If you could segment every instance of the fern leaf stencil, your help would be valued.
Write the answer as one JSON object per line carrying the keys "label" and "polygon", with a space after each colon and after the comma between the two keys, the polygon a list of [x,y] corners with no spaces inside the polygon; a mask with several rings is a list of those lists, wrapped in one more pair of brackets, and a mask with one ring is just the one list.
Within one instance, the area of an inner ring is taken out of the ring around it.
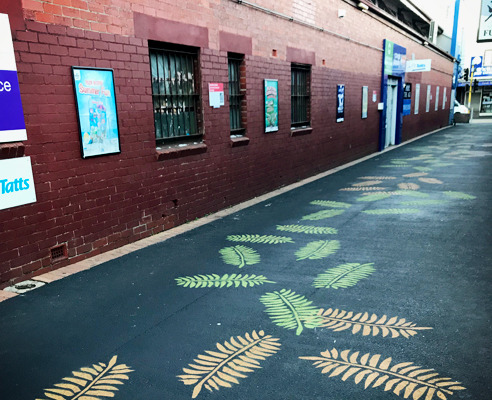
{"label": "fern leaf stencil", "polygon": [[336,332],[352,329],[352,335],[361,332],[364,337],[369,335],[376,336],[381,333],[383,337],[390,335],[393,339],[401,335],[408,339],[417,334],[419,330],[428,330],[434,328],[426,327],[417,327],[415,323],[408,322],[403,318],[394,317],[389,319],[384,315],[380,318],[373,313],[370,317],[367,312],[354,313],[336,309],[329,309],[325,310],[321,308],[317,314],[323,318],[321,326]]}
{"label": "fern leaf stencil", "polygon": [[247,235],[231,235],[227,236],[227,240],[237,242],[261,243],[262,244],[275,244],[290,243],[294,243],[291,237],[287,237],[268,235],[260,235],[256,234],[252,235]]}
{"label": "fern leaf stencil", "polygon": [[324,258],[336,252],[340,247],[340,242],[336,240],[321,240],[319,241],[314,241],[309,243],[304,247],[298,250],[295,254],[297,257],[297,261],[308,259],[315,260]]}
{"label": "fern leaf stencil", "polygon": [[253,249],[246,246],[236,245],[237,246],[223,248],[219,252],[221,255],[224,262],[231,265],[238,266],[236,267],[241,268],[247,265],[252,265],[260,263],[260,255]]}
{"label": "fern leaf stencil", "polygon": [[437,179],[433,178],[419,178],[419,181],[430,184],[442,184],[443,182]]}
{"label": "fern leaf stencil", "polygon": [[368,210],[362,211],[363,213],[375,215],[389,215],[394,214],[392,215],[402,214],[406,214],[417,213],[421,210],[417,209],[400,208],[398,209],[384,209]]}
{"label": "fern leaf stencil", "polygon": [[200,354],[187,367],[183,368],[184,375],[178,375],[179,380],[186,385],[195,385],[192,394],[192,399],[196,398],[204,387],[211,392],[215,389],[218,390],[222,387],[232,387],[232,384],[241,384],[237,378],[247,378],[247,373],[254,372],[254,369],[259,369],[262,361],[278,352],[281,345],[277,339],[269,335],[265,335],[264,331],[253,331],[251,334],[247,333],[243,336],[231,337],[229,341],[216,344],[217,349],[213,351],[205,351],[206,354]]}
{"label": "fern leaf stencil", "polygon": [[404,201],[400,202],[400,204],[405,205],[415,206],[416,205],[438,205],[448,203],[448,201],[444,200],[414,200],[412,201]]}
{"label": "fern leaf stencil", "polygon": [[432,171],[432,168],[428,167],[413,167],[413,169],[414,169],[421,172],[427,172]]}
{"label": "fern leaf stencil", "polygon": [[329,218],[342,214],[346,210],[325,210],[307,215],[302,217],[302,220],[320,220]]}
{"label": "fern leaf stencil", "polygon": [[54,384],[55,388],[44,389],[44,395],[50,399],[55,400],[102,400],[108,398],[114,397],[115,392],[119,390],[115,385],[123,385],[125,380],[129,379],[127,374],[134,371],[124,364],[116,365],[117,356],[113,356],[108,364],[103,363],[95,364],[90,367],[86,367],[82,368],[78,371],[72,371],[73,376],[63,378],[64,383]]}
{"label": "fern leaf stencil", "polygon": [[314,281],[313,286],[317,288],[332,288],[334,289],[351,287],[357,284],[361,280],[366,278],[375,271],[374,264],[372,263],[363,264],[357,263],[346,263],[333,268],[329,269],[324,273],[318,275]]}
{"label": "fern leaf stencil", "polygon": [[377,187],[358,187],[342,188],[338,190],[340,191],[380,191],[388,189],[384,187],[379,187],[375,186]]}
{"label": "fern leaf stencil", "polygon": [[372,388],[380,387],[387,391],[392,391],[397,395],[416,400],[423,399],[425,393],[425,400],[432,400],[435,394],[440,400],[446,400],[446,395],[452,395],[454,391],[466,389],[458,382],[453,381],[449,378],[442,378],[432,369],[428,369],[416,366],[411,362],[399,363],[391,366],[392,358],[386,358],[380,361],[381,355],[366,353],[359,358],[359,352],[352,352],[352,350],[344,350],[340,352],[336,348],[322,352],[319,356],[298,357],[302,359],[312,361],[314,366],[321,369],[322,374],[332,373],[328,377],[334,377],[345,373],[341,377],[343,381],[354,375],[356,385],[364,381],[364,390],[372,385]]}
{"label": "fern leaf stencil", "polygon": [[263,275],[250,275],[232,274],[230,275],[226,274],[221,277],[221,276],[214,274],[209,275],[197,275],[190,277],[181,277],[176,279],[178,285],[189,288],[201,288],[216,287],[220,288],[227,287],[234,287],[236,288],[240,286],[245,287],[252,287],[256,285],[260,285],[266,283],[276,283],[269,280]]}
{"label": "fern leaf stencil", "polygon": [[302,225],[277,225],[277,230],[290,232],[294,233],[317,234],[337,234],[338,230],[334,228],[328,227],[321,227]]}
{"label": "fern leaf stencil", "polygon": [[363,195],[363,196],[358,198],[357,201],[362,201],[369,202],[381,200],[391,197],[391,194],[381,193],[375,193],[373,194]]}
{"label": "fern leaf stencil", "polygon": [[399,195],[404,195],[419,198],[428,198],[429,196],[429,194],[412,190],[401,190],[397,191],[398,196]]}
{"label": "fern leaf stencil", "polygon": [[392,180],[396,179],[396,177],[390,176],[363,176],[365,177],[360,177],[357,179],[374,180]]}
{"label": "fern leaf stencil", "polygon": [[470,200],[475,199],[476,197],[462,192],[452,191],[445,191],[444,194],[450,197],[459,199]]}
{"label": "fern leaf stencil", "polygon": [[411,178],[416,177],[420,177],[428,175],[428,173],[424,172],[418,172],[416,173],[411,173],[403,175],[403,177],[407,177]]}
{"label": "fern leaf stencil", "polygon": [[421,187],[417,184],[413,183],[399,183],[398,186],[400,189],[405,190],[417,190]]}
{"label": "fern leaf stencil", "polygon": [[382,180],[369,180],[371,181],[366,181],[353,184],[352,185],[352,186],[357,187],[374,186],[379,184],[382,183]]}
{"label": "fern leaf stencil", "polygon": [[310,203],[310,204],[324,206],[324,207],[341,208],[347,208],[351,207],[351,204],[342,202],[332,201],[319,200],[315,200],[311,202]]}
{"label": "fern leaf stencil", "polygon": [[322,320],[317,314],[319,309],[312,305],[312,301],[308,301],[305,297],[297,294],[291,290],[281,289],[283,290],[267,293],[259,299],[266,307],[266,312],[275,324],[286,329],[296,329],[296,335],[300,335],[305,327],[311,329],[319,326]]}

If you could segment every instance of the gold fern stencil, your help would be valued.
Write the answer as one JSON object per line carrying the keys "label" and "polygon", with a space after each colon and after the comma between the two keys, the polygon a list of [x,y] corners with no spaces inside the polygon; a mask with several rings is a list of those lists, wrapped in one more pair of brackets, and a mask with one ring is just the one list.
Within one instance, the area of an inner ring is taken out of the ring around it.
{"label": "gold fern stencil", "polygon": [[374,314],[369,318],[368,312],[355,314],[351,311],[349,312],[332,308],[326,310],[320,309],[317,315],[323,318],[320,326],[325,328],[334,330],[335,332],[342,331],[352,328],[352,333],[355,334],[362,331],[363,336],[367,336],[371,334],[376,337],[381,331],[383,338],[391,334],[392,339],[401,335],[407,338],[416,335],[418,330],[428,330],[434,328],[426,327],[417,327],[415,323],[408,322],[403,318],[394,317],[389,319],[384,314],[380,319]]}
{"label": "gold fern stencil", "polygon": [[[55,388],[47,389],[44,390],[44,395],[50,399],[57,400],[102,400],[106,398],[114,397],[114,392],[120,390],[114,385],[123,385],[125,380],[129,379],[127,374],[134,371],[124,364],[116,365],[117,356],[113,356],[107,365],[104,363],[95,364],[90,367],[81,368],[80,371],[72,371],[73,376],[61,379],[66,382],[55,384]],[[39,400],[47,400],[45,399],[36,399]]]}
{"label": "gold fern stencil", "polygon": [[326,374],[331,371],[330,378],[344,373],[341,380],[345,381],[355,374],[355,383],[358,384],[363,381],[365,390],[372,384],[373,389],[384,384],[384,391],[393,391],[396,395],[408,398],[412,395],[412,400],[420,400],[426,393],[425,400],[432,400],[436,394],[440,400],[447,400],[446,394],[451,395],[457,390],[466,389],[458,382],[453,381],[449,378],[442,378],[432,369],[425,369],[410,362],[398,363],[389,368],[392,361],[391,357],[380,362],[381,355],[367,353],[359,358],[359,351],[351,354],[351,350],[346,350],[339,352],[335,349],[323,351],[320,356],[298,357],[301,359],[313,361],[313,365],[317,368],[322,368],[321,373]]}
{"label": "gold fern stencil", "polygon": [[372,186],[382,183],[382,180],[371,180],[369,181],[367,181],[353,184],[351,185],[355,187]]}
{"label": "gold fern stencil", "polygon": [[240,384],[237,378],[247,378],[246,373],[254,372],[254,369],[261,368],[260,362],[271,356],[279,351],[281,345],[277,339],[269,335],[265,336],[264,331],[260,330],[257,334],[254,330],[251,335],[247,333],[243,336],[231,337],[229,341],[216,344],[217,350],[213,351],[205,351],[206,355],[199,354],[193,364],[189,364],[189,367],[183,368],[185,375],[176,376],[186,385],[195,385],[191,398],[196,398],[204,386],[208,391],[218,390],[222,387],[232,387],[231,383]]}

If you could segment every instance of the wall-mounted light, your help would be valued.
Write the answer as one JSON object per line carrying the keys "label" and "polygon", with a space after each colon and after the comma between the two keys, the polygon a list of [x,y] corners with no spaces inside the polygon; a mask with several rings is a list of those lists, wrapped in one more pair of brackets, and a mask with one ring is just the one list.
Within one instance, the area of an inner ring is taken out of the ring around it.
{"label": "wall-mounted light", "polygon": [[369,10],[369,7],[365,4],[361,2],[359,2],[357,6],[360,9],[365,11]]}
{"label": "wall-mounted light", "polygon": [[430,44],[426,41],[424,41],[423,45],[426,46],[428,46]]}

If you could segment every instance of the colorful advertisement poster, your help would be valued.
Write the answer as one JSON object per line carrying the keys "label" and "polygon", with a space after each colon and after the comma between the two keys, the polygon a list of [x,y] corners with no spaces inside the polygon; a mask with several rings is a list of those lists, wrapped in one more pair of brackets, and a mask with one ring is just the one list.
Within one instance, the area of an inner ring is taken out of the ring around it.
{"label": "colorful advertisement poster", "polygon": [[27,140],[27,136],[18,78],[17,74],[15,57],[8,14],[0,14],[0,143],[19,141]]}
{"label": "colorful advertisement poster", "polygon": [[363,119],[367,118],[368,108],[368,86],[363,86],[362,89],[362,119]]}
{"label": "colorful advertisement poster", "polygon": [[412,88],[412,84],[410,83],[405,83],[404,85],[403,98],[403,114],[404,116],[412,114],[411,113],[411,104]]}
{"label": "colorful advertisement poster", "polygon": [[74,85],[81,143],[82,158],[111,154],[120,153],[120,145],[117,113],[114,84],[113,70],[109,69],[86,68],[82,67],[72,67]]}
{"label": "colorful advertisement poster", "polygon": [[278,131],[278,80],[264,79],[264,88],[265,110],[265,132],[271,132]]}
{"label": "colorful advertisement poster", "polygon": [[344,84],[341,84],[337,85],[337,104],[336,117],[336,121],[337,123],[345,121],[344,120],[344,102],[345,90],[345,86]]}
{"label": "colorful advertisement poster", "polygon": [[215,108],[219,108],[225,104],[224,99],[224,92],[223,83],[209,83],[209,104],[210,106]]}

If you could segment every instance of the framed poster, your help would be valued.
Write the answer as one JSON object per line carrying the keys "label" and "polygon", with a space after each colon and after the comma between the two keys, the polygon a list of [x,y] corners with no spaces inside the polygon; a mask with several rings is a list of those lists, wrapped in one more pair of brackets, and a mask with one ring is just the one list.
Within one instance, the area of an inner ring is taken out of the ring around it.
{"label": "framed poster", "polygon": [[430,108],[431,94],[431,85],[428,85],[427,87],[427,91],[426,108],[426,112],[429,112]]}
{"label": "framed poster", "polygon": [[345,86],[344,84],[341,84],[337,85],[337,104],[336,117],[336,121],[337,123],[345,121],[344,120],[344,102],[345,90]]}
{"label": "framed poster", "polygon": [[477,37],[477,42],[492,42],[492,3],[488,0],[482,0],[481,5],[479,21],[479,25]]}
{"label": "framed poster", "polygon": [[404,116],[412,114],[411,113],[411,102],[412,88],[412,84],[410,83],[405,83],[404,85],[403,98],[403,114]]}
{"label": "framed poster", "polygon": [[414,114],[418,114],[419,112],[420,94],[420,84],[416,84],[415,97],[415,105]]}
{"label": "framed poster", "polygon": [[278,131],[278,80],[266,79],[264,81],[264,90],[265,122],[265,133],[271,132]]}
{"label": "framed poster", "polygon": [[435,111],[437,111],[439,107],[439,100],[440,88],[438,85],[436,88],[436,92],[435,107]]}
{"label": "framed poster", "polygon": [[113,70],[100,68],[72,67],[72,74],[73,78],[80,138],[82,159],[83,158],[120,153],[119,129],[115,94]]}
{"label": "framed poster", "polygon": [[363,86],[362,89],[362,119],[363,119],[367,118],[368,110],[368,86]]}

